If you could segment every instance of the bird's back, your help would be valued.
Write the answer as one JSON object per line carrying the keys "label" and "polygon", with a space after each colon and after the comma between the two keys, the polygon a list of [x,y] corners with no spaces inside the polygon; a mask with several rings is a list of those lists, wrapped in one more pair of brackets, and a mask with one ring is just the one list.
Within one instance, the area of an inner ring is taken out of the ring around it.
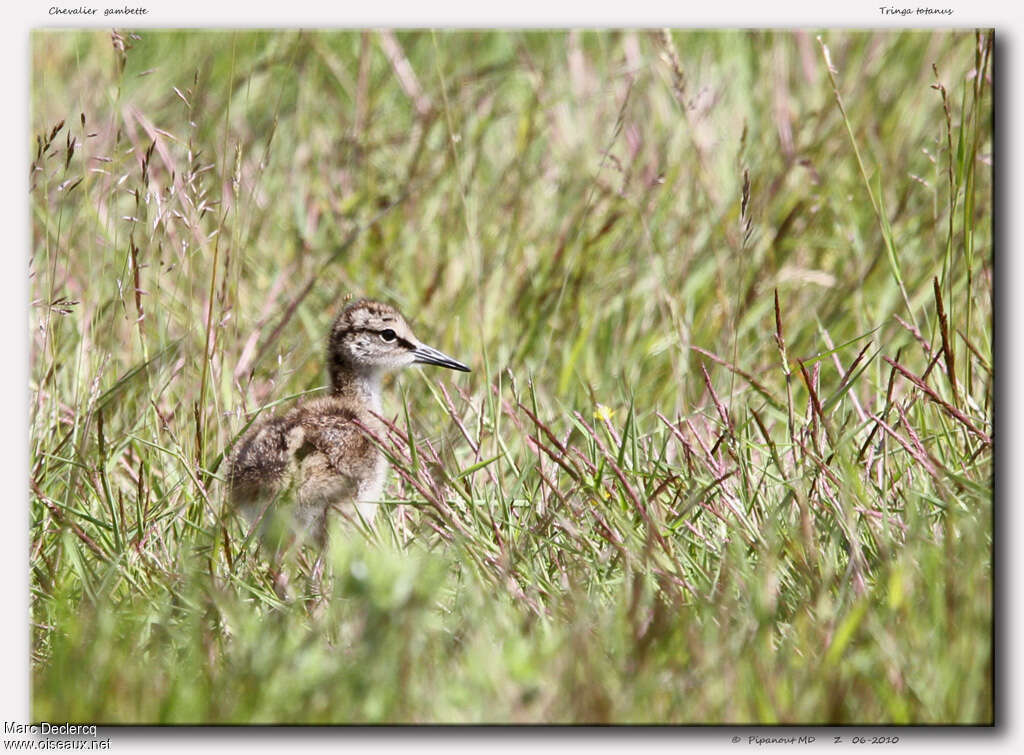
{"label": "bird's back", "polygon": [[364,519],[371,521],[382,489],[386,469],[384,457],[359,425],[380,430],[380,421],[365,409],[348,400],[333,396],[305,402],[284,415],[267,419],[251,429],[240,441],[231,459],[228,481],[230,502],[252,521],[276,513],[279,506],[293,507],[292,515],[302,530],[316,534],[318,541],[324,538],[327,512],[331,506],[340,506],[345,513],[353,513],[357,509]]}

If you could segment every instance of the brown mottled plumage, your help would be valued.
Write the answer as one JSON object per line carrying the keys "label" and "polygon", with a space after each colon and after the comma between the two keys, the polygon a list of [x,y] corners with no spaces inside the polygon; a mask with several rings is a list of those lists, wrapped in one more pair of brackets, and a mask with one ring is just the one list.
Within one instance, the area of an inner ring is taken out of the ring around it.
{"label": "brown mottled plumage", "polygon": [[331,505],[353,506],[368,523],[374,517],[386,474],[386,460],[356,423],[382,433],[380,388],[383,375],[414,363],[433,364],[468,372],[467,366],[418,341],[403,317],[395,308],[380,302],[362,300],[347,306],[334,322],[329,336],[327,353],[331,390],[329,396],[304,402],[282,416],[277,416],[258,422],[241,438],[231,456],[228,477],[229,502],[251,521],[274,514],[275,505],[290,505],[299,531],[311,534],[322,544],[326,533],[326,516]]}

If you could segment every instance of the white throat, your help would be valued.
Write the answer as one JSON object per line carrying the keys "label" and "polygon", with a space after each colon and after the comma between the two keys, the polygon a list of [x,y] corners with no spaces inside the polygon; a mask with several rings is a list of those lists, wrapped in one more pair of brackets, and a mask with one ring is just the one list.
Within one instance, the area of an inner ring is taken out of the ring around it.
{"label": "white throat", "polygon": [[354,397],[369,410],[379,415],[383,413],[381,392],[382,372],[370,370],[358,373],[352,385]]}
{"label": "white throat", "polygon": [[378,414],[382,414],[381,384],[383,374],[381,370],[342,368],[335,370],[331,376],[332,384],[332,393],[336,396],[347,398],[357,403],[368,410]]}

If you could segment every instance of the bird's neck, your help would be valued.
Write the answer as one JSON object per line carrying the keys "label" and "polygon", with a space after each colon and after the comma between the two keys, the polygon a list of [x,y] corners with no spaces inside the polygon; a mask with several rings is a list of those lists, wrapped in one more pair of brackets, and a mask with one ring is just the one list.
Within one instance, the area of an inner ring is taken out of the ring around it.
{"label": "bird's neck", "polygon": [[382,414],[381,389],[381,373],[373,370],[359,370],[347,365],[334,365],[330,375],[331,383],[331,394],[336,397],[348,399],[377,414]]}

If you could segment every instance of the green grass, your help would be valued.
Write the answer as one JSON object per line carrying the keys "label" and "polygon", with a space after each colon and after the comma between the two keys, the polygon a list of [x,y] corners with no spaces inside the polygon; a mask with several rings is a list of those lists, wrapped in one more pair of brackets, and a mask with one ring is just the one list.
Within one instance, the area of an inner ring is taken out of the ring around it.
{"label": "green grass", "polygon": [[[987,723],[992,721],[992,113],[989,32],[616,32],[42,32],[32,35],[31,473],[32,717],[42,720],[112,722],[335,722]],[[267,555],[223,505],[223,453],[258,410],[324,386],[322,352],[329,321],[350,295],[386,298],[405,310],[423,339],[473,366],[470,376],[429,369],[405,372],[388,391],[392,433],[379,439],[394,463],[377,532],[335,531],[321,585],[309,576],[315,553],[297,552],[284,565],[296,597],[278,599]]]}

